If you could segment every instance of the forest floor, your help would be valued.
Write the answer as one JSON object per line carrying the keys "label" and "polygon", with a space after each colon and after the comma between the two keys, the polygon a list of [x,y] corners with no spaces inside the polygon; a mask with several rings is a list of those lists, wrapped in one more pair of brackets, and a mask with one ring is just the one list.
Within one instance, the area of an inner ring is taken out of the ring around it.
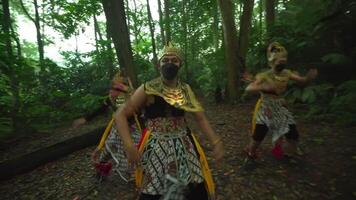
{"label": "forest floor", "polygon": [[[356,199],[356,136],[354,127],[342,127],[334,125],[330,122],[302,119],[303,112],[297,112],[295,116],[298,123],[298,129],[300,133],[300,155],[295,162],[287,162],[274,158],[271,153],[271,137],[267,135],[262,146],[262,153],[257,162],[256,169],[249,171],[241,169],[245,156],[243,150],[249,140],[251,116],[254,106],[252,101],[250,104],[230,105],[221,105],[209,104],[205,105],[207,115],[215,131],[222,136],[226,152],[226,155],[223,162],[218,164],[212,158],[211,148],[204,139],[204,137],[200,136],[203,148],[205,148],[217,188],[217,192],[219,200],[248,199],[289,199]],[[90,161],[90,155],[95,146],[80,150],[58,160],[47,164],[25,174],[19,175],[9,180],[0,182],[0,199],[70,199],[109,199],[132,200],[137,197],[133,183],[123,183],[116,173],[103,182],[98,183],[94,175],[94,168]],[[0,145],[0,161],[28,153],[38,149],[86,132],[100,125],[104,125],[106,120],[102,119],[75,130],[67,127],[59,129],[48,135],[33,135],[20,139],[8,141]],[[197,130],[195,124],[192,124],[193,129]]]}

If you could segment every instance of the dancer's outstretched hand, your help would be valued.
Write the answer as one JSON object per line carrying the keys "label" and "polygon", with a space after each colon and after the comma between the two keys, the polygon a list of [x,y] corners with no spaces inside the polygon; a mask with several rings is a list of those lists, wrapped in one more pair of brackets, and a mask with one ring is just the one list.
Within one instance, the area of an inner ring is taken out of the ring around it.
{"label": "dancer's outstretched hand", "polygon": [[308,80],[312,80],[316,78],[318,74],[318,70],[316,69],[311,69],[307,72],[306,76]]}
{"label": "dancer's outstretched hand", "polygon": [[87,122],[85,118],[81,117],[83,118],[79,118],[73,121],[72,126],[72,128],[76,129],[77,128],[81,126]]}
{"label": "dancer's outstretched hand", "polygon": [[223,148],[223,144],[221,141],[219,142],[214,146],[213,153],[214,157],[217,162],[221,161],[225,153],[224,146]]}
{"label": "dancer's outstretched hand", "polygon": [[138,150],[135,145],[133,145],[131,146],[126,148],[126,151],[128,162],[132,168],[133,167],[139,166],[138,165],[140,161],[140,155]]}

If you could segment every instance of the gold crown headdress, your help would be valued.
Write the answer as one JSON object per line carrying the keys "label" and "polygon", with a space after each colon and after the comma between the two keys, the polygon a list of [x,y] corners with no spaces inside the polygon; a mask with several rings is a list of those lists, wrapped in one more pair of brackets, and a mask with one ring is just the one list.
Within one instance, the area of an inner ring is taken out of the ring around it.
{"label": "gold crown headdress", "polygon": [[285,47],[280,44],[281,43],[276,42],[272,42],[268,47],[267,50],[267,55],[268,65],[271,66],[273,65],[273,61],[278,58],[286,58],[288,55],[288,53]]}
{"label": "gold crown headdress", "polygon": [[127,81],[127,80],[123,75],[122,77],[121,72],[119,69],[118,71],[114,76],[112,80],[113,83],[117,83],[118,82],[126,84],[128,84]]}
{"label": "gold crown headdress", "polygon": [[167,42],[167,43],[164,47],[162,52],[161,52],[159,56],[159,60],[161,60],[162,57],[166,55],[173,55],[177,56],[182,62],[182,57],[180,49],[176,47],[175,48],[171,42]]}

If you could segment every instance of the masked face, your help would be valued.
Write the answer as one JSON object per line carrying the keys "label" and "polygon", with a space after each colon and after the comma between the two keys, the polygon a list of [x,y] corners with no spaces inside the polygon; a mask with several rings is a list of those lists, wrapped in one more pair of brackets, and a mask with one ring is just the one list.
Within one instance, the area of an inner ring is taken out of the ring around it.
{"label": "masked face", "polygon": [[175,64],[171,63],[167,63],[161,66],[161,72],[163,77],[167,80],[172,80],[177,76],[178,72],[178,66]]}
{"label": "masked face", "polygon": [[279,64],[275,66],[275,70],[278,72],[280,72],[284,69],[286,68],[286,64]]}
{"label": "masked face", "polygon": [[160,60],[160,68],[162,76],[167,80],[172,80],[177,76],[180,64],[180,59],[175,55],[164,55]]}
{"label": "masked face", "polygon": [[279,58],[278,60],[277,58],[273,66],[273,67],[276,72],[280,72],[284,69],[286,68],[287,64],[287,59],[285,58]]}

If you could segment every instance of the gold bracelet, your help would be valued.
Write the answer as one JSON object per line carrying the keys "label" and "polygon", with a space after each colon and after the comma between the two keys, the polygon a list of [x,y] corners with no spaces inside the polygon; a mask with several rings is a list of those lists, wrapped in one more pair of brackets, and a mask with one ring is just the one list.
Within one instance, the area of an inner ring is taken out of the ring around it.
{"label": "gold bracelet", "polygon": [[221,142],[222,140],[220,137],[219,138],[213,141],[212,144],[214,146]]}

